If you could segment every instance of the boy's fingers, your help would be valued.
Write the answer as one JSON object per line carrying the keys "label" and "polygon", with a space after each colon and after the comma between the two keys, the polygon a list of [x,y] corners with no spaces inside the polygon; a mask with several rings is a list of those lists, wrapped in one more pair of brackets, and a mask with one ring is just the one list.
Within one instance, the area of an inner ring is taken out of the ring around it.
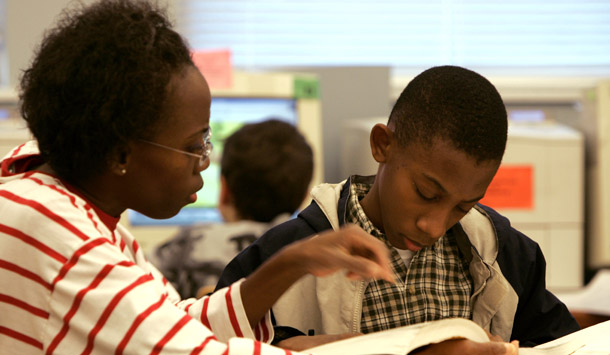
{"label": "boy's fingers", "polygon": [[435,355],[460,354],[497,355],[518,355],[518,345],[512,343],[490,342],[476,342],[464,339],[452,339],[437,344],[433,344],[425,348],[425,349],[416,353],[419,355]]}
{"label": "boy's fingers", "polygon": [[518,348],[513,344],[509,343],[493,342],[486,343],[479,343],[478,348],[479,346],[480,351],[476,351],[475,353],[483,355],[514,355],[518,354]]}

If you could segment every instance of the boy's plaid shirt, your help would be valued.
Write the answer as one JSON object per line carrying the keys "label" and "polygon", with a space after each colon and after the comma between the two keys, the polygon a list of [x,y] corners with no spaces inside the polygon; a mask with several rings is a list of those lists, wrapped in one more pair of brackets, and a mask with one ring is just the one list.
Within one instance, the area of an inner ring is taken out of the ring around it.
{"label": "boy's plaid shirt", "polygon": [[346,211],[346,221],[361,226],[364,230],[386,243],[391,252],[392,265],[396,278],[396,284],[376,280],[369,283],[365,291],[362,306],[361,332],[368,333],[421,322],[454,317],[471,318],[470,298],[472,293],[472,281],[468,268],[460,254],[454,235],[450,230],[431,247],[422,249],[414,255],[408,268],[395,248],[391,246],[385,234],[375,227],[365,214],[359,202],[369,190],[372,185],[357,183],[352,179]]}

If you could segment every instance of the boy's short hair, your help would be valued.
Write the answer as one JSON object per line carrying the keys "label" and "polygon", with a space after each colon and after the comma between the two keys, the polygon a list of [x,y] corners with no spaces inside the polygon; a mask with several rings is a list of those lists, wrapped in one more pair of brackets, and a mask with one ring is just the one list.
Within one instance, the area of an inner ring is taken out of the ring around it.
{"label": "boy's short hair", "polygon": [[299,131],[291,124],[274,119],[270,119],[259,123],[246,124],[226,139],[221,160],[221,174],[225,178],[227,185],[233,196],[235,207],[241,218],[264,222],[269,222],[282,213],[292,214],[298,209],[306,195],[313,173],[313,153],[311,148]]}
{"label": "boy's short hair", "polygon": [[506,146],[507,134],[507,116],[505,106],[496,88],[484,77],[470,70],[455,66],[441,66],[428,69],[414,78],[402,92],[392,110],[388,123],[393,129],[400,145],[405,146],[412,143],[417,143],[430,146],[437,139],[449,141],[459,150],[474,158],[479,162],[490,160],[501,161]]}

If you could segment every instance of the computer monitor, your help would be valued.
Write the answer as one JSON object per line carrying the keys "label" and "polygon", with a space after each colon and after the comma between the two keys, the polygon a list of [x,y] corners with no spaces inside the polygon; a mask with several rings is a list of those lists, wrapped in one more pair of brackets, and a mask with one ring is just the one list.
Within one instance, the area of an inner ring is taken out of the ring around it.
{"label": "computer monitor", "polygon": [[245,124],[257,122],[271,118],[282,120],[294,125],[298,124],[297,100],[293,98],[227,97],[213,97],[211,104],[211,117],[210,124],[213,133],[212,140],[214,148],[209,167],[201,173],[204,181],[204,188],[197,192],[197,201],[185,207],[174,217],[167,219],[153,219],[132,210],[128,211],[129,225],[136,226],[167,225],[191,225],[195,223],[216,222],[222,222],[222,217],[217,208],[220,190],[219,178],[220,174],[220,158],[222,154],[225,139]]}
{"label": "computer monitor", "polygon": [[175,234],[181,227],[198,223],[221,222],[222,218],[217,208],[219,194],[220,162],[224,140],[237,129],[247,123],[258,122],[269,118],[280,119],[297,126],[311,146],[314,153],[314,173],[311,185],[321,183],[323,171],[321,124],[321,111],[316,78],[308,74],[272,73],[234,73],[234,86],[228,90],[212,90],[212,98],[210,124],[213,133],[212,140],[214,147],[210,165],[202,174],[205,185],[198,193],[197,202],[186,206],[175,216],[169,219],[153,219],[131,210],[126,211],[120,222],[136,237],[142,248],[146,250]]}

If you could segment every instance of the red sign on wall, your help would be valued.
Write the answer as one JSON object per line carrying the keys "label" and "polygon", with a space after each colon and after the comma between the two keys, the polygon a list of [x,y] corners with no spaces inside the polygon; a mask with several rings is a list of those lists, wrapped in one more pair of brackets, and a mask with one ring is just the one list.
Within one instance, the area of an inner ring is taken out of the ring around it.
{"label": "red sign on wall", "polygon": [[221,49],[217,50],[206,50],[196,51],[192,53],[192,58],[194,63],[204,76],[208,84],[211,89],[229,89],[232,85],[232,73],[231,52],[227,49]]}
{"label": "red sign on wall", "polygon": [[532,165],[501,165],[488,188],[485,197],[480,202],[485,205],[499,209],[525,209],[530,210],[534,208],[534,173]]}

